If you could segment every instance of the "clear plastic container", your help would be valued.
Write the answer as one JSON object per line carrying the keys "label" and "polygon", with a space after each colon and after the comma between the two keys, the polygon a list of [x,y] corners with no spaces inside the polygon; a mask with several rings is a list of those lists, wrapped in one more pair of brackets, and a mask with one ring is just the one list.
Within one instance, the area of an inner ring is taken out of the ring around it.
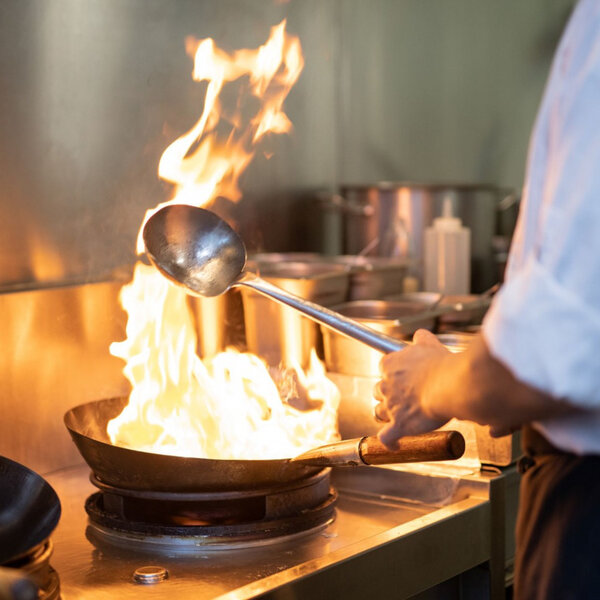
{"label": "clear plastic container", "polygon": [[447,295],[455,295],[468,294],[470,290],[470,245],[471,233],[469,229],[463,226],[461,220],[453,216],[452,199],[449,195],[444,199],[442,216],[434,219],[433,225],[425,230],[424,245],[424,291],[437,292]]}

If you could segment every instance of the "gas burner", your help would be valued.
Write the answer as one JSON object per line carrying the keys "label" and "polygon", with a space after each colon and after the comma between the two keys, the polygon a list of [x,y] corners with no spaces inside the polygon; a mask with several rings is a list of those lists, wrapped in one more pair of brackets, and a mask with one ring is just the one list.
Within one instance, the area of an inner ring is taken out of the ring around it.
{"label": "gas burner", "polygon": [[38,589],[38,596],[39,600],[56,600],[60,598],[60,581],[57,573],[51,566],[49,561],[53,551],[53,546],[51,540],[46,541],[30,549],[27,553],[23,554],[9,562],[2,564],[2,567],[13,569],[34,582]]}
{"label": "gas burner", "polygon": [[337,495],[330,487],[330,469],[325,469],[312,476],[286,485],[247,491],[209,492],[165,492],[130,490],[107,485],[92,473],[90,480],[100,490],[86,499],[85,508],[90,520],[87,536],[114,544],[128,543],[148,548],[178,550],[184,552],[202,549],[228,549],[232,547],[245,547],[277,542],[322,529],[334,520]]}

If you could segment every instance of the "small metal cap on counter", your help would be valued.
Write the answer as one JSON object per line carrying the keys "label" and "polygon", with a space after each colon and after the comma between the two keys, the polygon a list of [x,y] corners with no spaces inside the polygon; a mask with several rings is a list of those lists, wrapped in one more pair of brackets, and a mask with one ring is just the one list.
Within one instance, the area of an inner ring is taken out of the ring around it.
{"label": "small metal cap on counter", "polygon": [[134,571],[133,576],[134,581],[141,584],[155,584],[167,579],[169,575],[168,571],[166,568],[159,566],[145,566],[139,568]]}

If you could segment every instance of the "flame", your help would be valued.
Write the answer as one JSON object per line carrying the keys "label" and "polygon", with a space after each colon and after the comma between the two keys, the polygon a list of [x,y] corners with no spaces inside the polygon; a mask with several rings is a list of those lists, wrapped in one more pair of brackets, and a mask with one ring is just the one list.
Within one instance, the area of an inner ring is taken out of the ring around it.
{"label": "flame", "polygon": [[[173,198],[146,212],[137,242],[137,251],[140,255],[144,250],[141,234],[145,221],[155,212],[167,204],[176,203],[203,206],[218,197],[223,197],[235,202],[241,198],[238,182],[240,176],[252,160],[255,146],[267,133],[286,133],[292,130],[292,123],[283,111],[283,102],[302,71],[304,65],[299,38],[285,34],[286,19],[272,29],[268,41],[256,50],[241,50],[228,54],[216,47],[212,39],[196,40],[189,38],[185,42],[188,53],[194,57],[193,80],[208,82],[202,114],[192,129],[173,142],[164,152],[159,162],[158,173],[161,178],[174,184]],[[250,102],[238,102],[233,110],[227,111],[222,107],[219,96],[225,84],[248,77],[248,89],[243,97],[255,97],[261,101],[255,115],[244,118],[244,109]]]}
{"label": "flame", "polygon": [[[124,373],[133,386],[128,404],[120,415],[108,423],[107,431],[112,443],[141,450],[181,456],[228,459],[265,459],[289,457],[338,438],[337,425],[338,389],[327,378],[323,367],[314,352],[306,374],[297,364],[272,376],[266,365],[259,357],[230,348],[203,362],[196,354],[197,340],[195,325],[185,293],[170,284],[153,268],[138,262],[131,282],[121,289],[120,300],[128,315],[125,341],[111,344],[111,353],[125,360]],[[254,146],[267,134],[289,132],[292,126],[282,107],[287,94],[302,70],[303,61],[299,40],[285,33],[285,21],[272,28],[268,41],[256,50],[239,50],[229,54],[217,48],[212,39],[186,41],[188,52],[194,55],[193,79],[208,82],[202,113],[196,124],[166,149],[159,162],[159,176],[174,184],[174,195],[170,200],[147,212],[138,237],[138,252],[144,251],[140,233],[147,218],[162,206],[175,202],[203,206],[220,196],[236,202],[241,197],[237,180],[254,156]],[[248,118],[242,110],[244,103],[239,99],[234,110],[225,109],[220,99],[224,84],[239,80],[247,81],[248,93],[261,101],[256,113]]]}

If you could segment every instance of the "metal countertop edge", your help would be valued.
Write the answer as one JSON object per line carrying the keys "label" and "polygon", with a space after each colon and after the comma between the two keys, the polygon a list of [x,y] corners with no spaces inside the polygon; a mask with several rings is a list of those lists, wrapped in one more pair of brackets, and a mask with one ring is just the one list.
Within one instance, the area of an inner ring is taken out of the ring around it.
{"label": "metal countertop edge", "polygon": [[458,501],[376,535],[366,540],[349,545],[323,556],[285,570],[226,593],[212,600],[246,600],[258,597],[274,591],[290,582],[296,582],[300,580],[356,557],[373,549],[397,542],[404,538],[449,519],[466,511],[481,509],[490,504],[489,498],[478,496],[470,496],[462,500]]}

